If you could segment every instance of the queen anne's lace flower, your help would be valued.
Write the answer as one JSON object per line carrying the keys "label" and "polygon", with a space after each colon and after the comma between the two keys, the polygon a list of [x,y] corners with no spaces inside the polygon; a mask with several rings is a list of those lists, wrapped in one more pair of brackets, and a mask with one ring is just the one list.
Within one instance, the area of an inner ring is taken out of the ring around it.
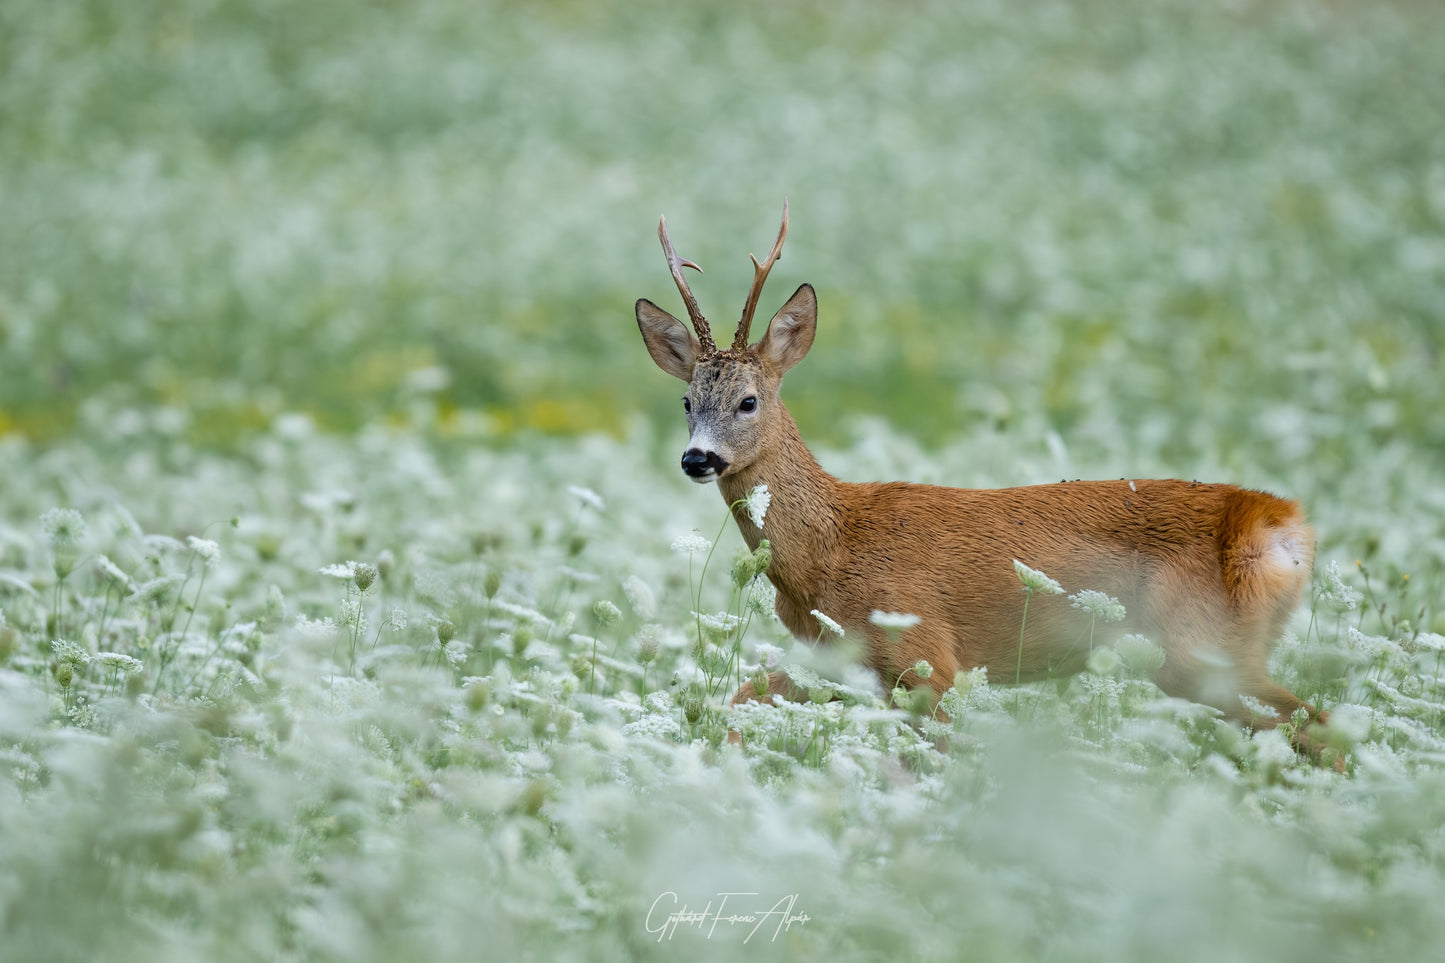
{"label": "queen anne's lace flower", "polygon": [[1042,572],[1028,566],[1015,558],[1013,562],[1014,569],[1025,590],[1037,594],[1063,594],[1064,590],[1059,583]]}
{"label": "queen anne's lace flower", "polygon": [[1126,614],[1125,608],[1119,600],[1094,590],[1082,590],[1070,596],[1071,605],[1084,611],[1097,620],[1103,622],[1113,622],[1122,621]]}
{"label": "queen anne's lace flower", "polygon": [[62,639],[58,639],[51,642],[52,652],[58,663],[76,666],[83,666],[91,662],[91,656],[79,645],[73,641]]}
{"label": "queen anne's lace flower", "polygon": [[144,666],[142,662],[130,656],[113,652],[99,652],[93,657],[93,661],[107,669],[128,674],[138,674],[143,671]]}
{"label": "queen anne's lace flower", "polygon": [[766,484],[760,484],[752,489],[743,500],[743,506],[749,517],[755,526],[761,529],[771,501],[771,495]]}
{"label": "queen anne's lace flower", "polygon": [[205,564],[209,565],[218,559],[220,555],[220,548],[218,543],[212,540],[188,535],[187,544]]}
{"label": "queen anne's lace flower", "polygon": [[817,620],[822,628],[827,632],[837,636],[842,636],[844,633],[842,626],[832,618],[817,609],[813,609],[810,614]]}
{"label": "queen anne's lace flower", "polygon": [[651,588],[646,582],[636,575],[629,575],[622,581],[622,588],[630,606],[636,615],[643,619],[650,619],[656,616],[656,600]]}
{"label": "queen anne's lace flower", "polygon": [[923,620],[919,616],[912,614],[875,610],[870,614],[869,621],[874,625],[891,633],[905,631],[919,624]]}
{"label": "queen anne's lace flower", "polygon": [[711,547],[710,541],[695,533],[689,533],[676,538],[671,545],[671,551],[681,554],[697,554],[706,553]]}
{"label": "queen anne's lace flower", "polygon": [[129,585],[130,580],[128,575],[121,569],[107,556],[102,554],[97,557],[95,563],[97,568],[108,578],[117,585],[123,588]]}
{"label": "queen anne's lace flower", "polygon": [[603,511],[605,503],[602,497],[596,492],[583,486],[569,485],[567,491],[585,505],[592,508],[599,513]]}
{"label": "queen anne's lace flower", "polygon": [[41,527],[46,536],[54,546],[73,546],[82,541],[87,533],[87,528],[81,513],[76,510],[56,507],[50,509],[43,513],[40,519]]}
{"label": "queen anne's lace flower", "polygon": [[1361,599],[1361,594],[1344,582],[1337,561],[1331,560],[1325,567],[1323,573],[1325,584],[1321,597],[1346,611],[1354,611]]}

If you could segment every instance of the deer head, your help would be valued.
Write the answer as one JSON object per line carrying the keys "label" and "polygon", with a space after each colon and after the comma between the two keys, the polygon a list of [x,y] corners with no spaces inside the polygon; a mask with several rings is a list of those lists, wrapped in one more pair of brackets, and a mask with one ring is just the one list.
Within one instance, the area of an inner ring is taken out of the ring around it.
{"label": "deer head", "polygon": [[761,340],[748,344],[750,326],[768,273],[779,258],[789,224],[786,201],[780,230],[770,253],[762,263],[750,255],[755,275],[731,347],[720,351],[683,275],[683,267],[701,271],[696,264],[676,255],[663,217],[659,224],[659,236],[670,270],[690,316],[695,334],[675,317],[645,298],[636,303],[636,318],[647,349],[659,368],[689,384],[683,402],[691,435],[681,461],[683,471],[696,482],[707,483],[752,464],[765,452],[783,418],[779,391],[783,375],[806,355],[813,341],[816,327],[816,296],[810,284],[801,285],[771,320]]}

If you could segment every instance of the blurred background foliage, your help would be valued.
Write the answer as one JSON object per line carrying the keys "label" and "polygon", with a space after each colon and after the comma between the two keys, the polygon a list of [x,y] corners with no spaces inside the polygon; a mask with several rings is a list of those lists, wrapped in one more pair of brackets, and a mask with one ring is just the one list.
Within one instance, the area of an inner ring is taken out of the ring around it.
{"label": "blurred background foliage", "polygon": [[807,437],[842,444],[859,416],[880,416],[929,445],[947,443],[963,425],[1047,426],[1078,445],[1107,437],[1182,475],[1208,459],[1257,465],[1265,476],[1307,458],[1316,473],[1394,445],[1445,468],[1440,349],[1445,323],[1445,15],[1437,2],[1327,3],[1227,2],[914,3],[282,2],[278,0],[7,0],[0,18],[0,430],[51,440],[90,420],[112,434],[158,418],[194,442],[223,447],[293,410],[339,430],[431,411],[430,426],[502,439],[599,430],[620,434],[653,419],[679,435],[678,390],[645,356],[631,314],[639,295],[680,310],[653,233],[665,211],[680,251],[708,269],[693,285],[717,325],[736,315],[750,277],[746,253],[767,249],[783,197],[792,200],[792,233],[762,310],[807,280],[821,292],[820,339],[785,391]]}

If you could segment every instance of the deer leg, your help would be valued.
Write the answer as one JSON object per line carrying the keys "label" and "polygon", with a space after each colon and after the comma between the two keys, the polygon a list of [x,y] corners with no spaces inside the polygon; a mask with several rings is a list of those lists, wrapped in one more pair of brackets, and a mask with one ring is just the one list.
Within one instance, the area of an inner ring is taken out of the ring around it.
{"label": "deer leg", "polygon": [[[1273,728],[1291,722],[1296,711],[1303,708],[1309,716],[1304,724],[1296,728],[1291,741],[1298,751],[1318,761],[1324,746],[1307,732],[1311,724],[1328,724],[1328,714],[1303,701],[1288,689],[1268,678],[1262,665],[1235,666],[1195,656],[1199,650],[1173,644],[1168,649],[1168,660],[1156,675],[1155,682],[1166,694],[1217,707],[1228,717],[1254,730]],[[1266,711],[1250,710],[1241,697],[1256,700]]]}
{"label": "deer leg", "polygon": [[745,682],[730,701],[730,706],[748,702],[772,702],[772,695],[781,695],[786,701],[797,702],[806,702],[809,697],[807,691],[797,686],[785,672],[777,671],[768,674],[767,691],[759,694],[752,680]]}
{"label": "deer leg", "polygon": [[[775,671],[768,674],[766,693],[760,693],[752,680],[745,682],[730,701],[730,707],[749,702],[771,703],[774,695],[780,696],[787,701],[800,703],[808,701],[810,697],[807,691],[795,683],[785,672]],[[742,736],[736,729],[728,729],[727,742],[736,745],[742,746]]]}

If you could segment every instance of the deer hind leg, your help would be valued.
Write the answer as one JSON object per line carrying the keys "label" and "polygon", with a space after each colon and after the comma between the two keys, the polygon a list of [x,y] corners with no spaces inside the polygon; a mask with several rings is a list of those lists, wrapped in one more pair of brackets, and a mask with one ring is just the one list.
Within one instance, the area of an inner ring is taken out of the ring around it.
{"label": "deer hind leg", "polygon": [[1229,651],[1238,647],[1197,640],[1194,644],[1180,644],[1178,638],[1166,642],[1166,661],[1154,680],[1165,693],[1218,708],[1228,717],[1252,729],[1266,729],[1293,722],[1297,710],[1304,709],[1308,718],[1295,728],[1291,741],[1298,751],[1317,759],[1323,747],[1309,733],[1310,725],[1328,723],[1328,713],[1320,711],[1268,677],[1263,659],[1249,658],[1239,665],[1230,658]]}
{"label": "deer hind leg", "polygon": [[[1217,707],[1228,716],[1254,729],[1271,728],[1288,722],[1303,707],[1309,720],[1297,728],[1293,741],[1299,750],[1318,757],[1320,747],[1306,734],[1310,723],[1326,723],[1328,716],[1268,677],[1267,660],[1307,586],[1313,553],[1313,535],[1290,503],[1252,492],[1240,493],[1243,503],[1226,518],[1221,535],[1220,567],[1217,581],[1202,578],[1203,573],[1162,580],[1152,599],[1151,614],[1162,635],[1167,659],[1155,680],[1165,692]],[[1215,591],[1199,592],[1199,584],[1212,584]],[[1266,512],[1277,513],[1268,519],[1259,517]]]}
{"label": "deer hind leg", "polygon": [[[1309,723],[1326,723],[1327,715],[1268,678],[1267,658],[1300,602],[1310,580],[1316,538],[1295,504],[1254,492],[1238,492],[1222,526],[1220,561],[1225,591],[1236,619],[1234,655],[1241,667],[1241,693],[1276,711],[1277,716],[1268,721],[1251,718],[1242,720],[1257,728],[1287,723],[1299,709],[1305,709],[1309,721],[1298,729],[1295,739],[1296,748],[1318,755],[1317,747],[1306,734]],[[1245,706],[1245,716],[1256,715]]]}

